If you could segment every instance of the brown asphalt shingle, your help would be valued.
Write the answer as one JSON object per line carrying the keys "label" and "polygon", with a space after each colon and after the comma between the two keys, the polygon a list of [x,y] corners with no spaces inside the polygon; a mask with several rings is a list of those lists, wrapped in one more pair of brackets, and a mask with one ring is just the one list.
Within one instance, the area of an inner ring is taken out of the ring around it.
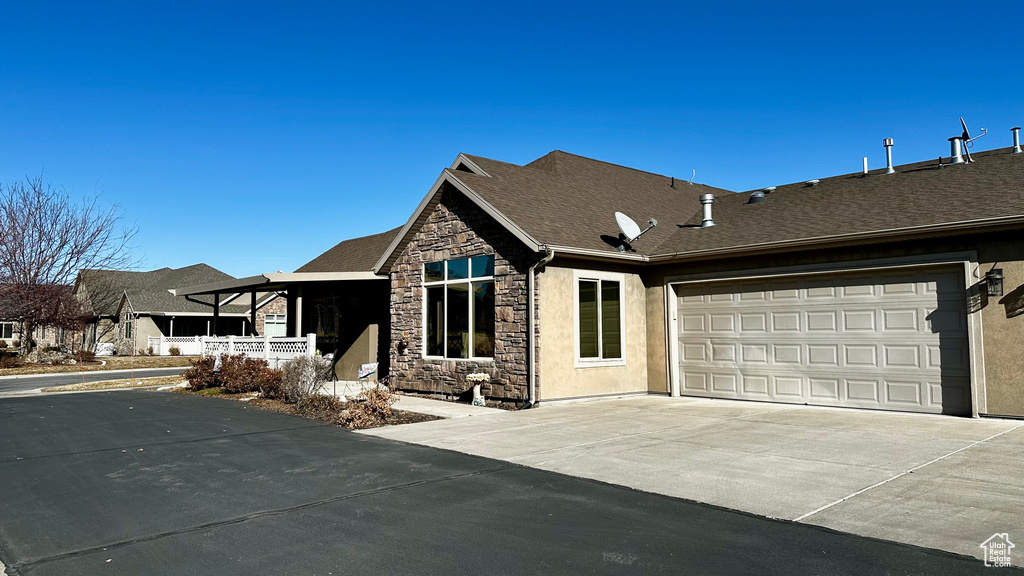
{"label": "brown asphalt shingle", "polygon": [[618,231],[613,212],[620,211],[632,217],[643,230],[652,216],[660,224],[632,246],[639,254],[649,254],[673,234],[676,222],[684,222],[700,209],[699,196],[706,193],[731,194],[727,190],[676,180],[673,188],[672,178],[558,151],[554,151],[524,167],[473,156],[467,156],[491,177],[456,171],[456,176],[541,244],[616,252]]}
{"label": "brown asphalt shingle", "polygon": [[714,227],[699,229],[700,213],[671,227],[676,230],[655,249],[658,254],[684,254],[707,250],[726,250],[775,242],[794,242],[856,234],[882,233],[906,228],[941,225],[990,218],[1024,215],[1024,154],[1010,154],[1008,148],[974,153],[975,163],[939,167],[936,160],[898,166],[895,174],[885,175],[883,170],[872,171],[867,176],[857,173],[821,179],[815,187],[800,183],[780,186],[761,204],[748,204],[749,193],[717,196],[713,208]]}
{"label": "brown asphalt shingle", "polygon": [[378,260],[401,229],[396,228],[385,232],[368,236],[343,241],[299,268],[295,272],[360,272],[371,271]]}

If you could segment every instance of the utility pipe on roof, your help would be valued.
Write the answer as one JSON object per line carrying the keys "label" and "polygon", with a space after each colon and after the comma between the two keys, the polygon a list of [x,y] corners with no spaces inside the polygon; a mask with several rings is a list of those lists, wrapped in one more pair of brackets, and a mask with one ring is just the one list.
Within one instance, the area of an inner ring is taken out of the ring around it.
{"label": "utility pipe on roof", "polygon": [[528,327],[529,387],[529,407],[535,407],[539,401],[536,386],[536,357],[535,326],[536,322],[535,305],[535,272],[550,262],[555,256],[554,250],[545,247],[546,256],[529,268],[528,275],[528,313],[529,323]]}

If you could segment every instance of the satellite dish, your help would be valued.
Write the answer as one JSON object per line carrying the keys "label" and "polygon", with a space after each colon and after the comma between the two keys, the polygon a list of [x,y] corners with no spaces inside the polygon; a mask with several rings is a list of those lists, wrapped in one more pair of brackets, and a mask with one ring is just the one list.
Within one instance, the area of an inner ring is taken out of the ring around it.
{"label": "satellite dish", "polygon": [[648,221],[649,227],[641,231],[638,224],[628,216],[620,212],[615,212],[615,218],[621,233],[619,238],[623,241],[619,246],[619,251],[623,252],[627,251],[627,245],[633,242],[657,225],[657,220],[652,218]]}
{"label": "satellite dish", "polygon": [[642,234],[641,230],[638,224],[628,216],[621,212],[615,212],[615,218],[619,228],[627,242],[631,242]]}
{"label": "satellite dish", "polygon": [[988,130],[984,128],[981,129],[981,134],[973,138],[970,135],[969,131],[963,118],[961,117],[960,119],[963,130],[961,139],[964,144],[964,152],[968,163],[973,161],[968,148],[973,145],[973,141],[986,135]]}

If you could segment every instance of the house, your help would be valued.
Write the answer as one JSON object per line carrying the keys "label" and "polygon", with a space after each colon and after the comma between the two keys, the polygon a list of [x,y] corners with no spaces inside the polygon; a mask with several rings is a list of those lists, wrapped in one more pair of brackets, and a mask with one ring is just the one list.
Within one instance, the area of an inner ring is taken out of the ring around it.
{"label": "house", "polygon": [[[352,329],[361,330],[371,316],[383,334],[376,343],[393,384],[405,390],[465,394],[467,374],[484,371],[494,378],[483,392],[490,398],[521,403],[622,394],[660,394],[947,414],[1024,416],[1024,355],[1022,351],[1024,298],[1024,156],[1009,148],[976,153],[965,163],[955,138],[950,157],[738,193],[556,151],[523,166],[462,154],[444,170],[403,227],[383,234],[343,242],[292,275],[263,275],[240,285],[178,290],[194,294],[269,286],[287,288],[292,334],[308,330],[314,315],[301,305],[302,295],[348,289],[350,307],[364,316]],[[659,223],[638,239],[622,239],[614,213],[642,222],[652,218]],[[386,312],[379,292],[390,291]],[[371,266],[366,256],[380,255]]]}
{"label": "house", "polygon": [[82,336],[82,348],[93,349],[98,342],[113,342],[119,354],[127,354],[149,348],[149,337],[187,337],[221,335],[250,335],[265,330],[276,332],[283,320],[278,321],[283,301],[274,292],[261,292],[254,300],[238,301],[223,298],[216,307],[210,297],[178,298],[167,291],[175,285],[233,280],[231,276],[203,263],[175,269],[167,268],[145,272],[109,270],[82,270],[76,280],[74,291],[90,318]]}

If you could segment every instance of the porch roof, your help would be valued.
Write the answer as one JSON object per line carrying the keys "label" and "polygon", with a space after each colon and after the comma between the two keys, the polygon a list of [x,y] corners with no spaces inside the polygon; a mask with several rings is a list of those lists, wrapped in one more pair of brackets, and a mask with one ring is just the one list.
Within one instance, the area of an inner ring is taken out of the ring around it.
{"label": "porch roof", "polygon": [[279,290],[285,290],[290,285],[309,283],[348,281],[387,280],[389,276],[365,272],[320,272],[266,273],[261,275],[195,286],[168,289],[170,293],[175,296],[222,294],[257,291],[264,292]]}

